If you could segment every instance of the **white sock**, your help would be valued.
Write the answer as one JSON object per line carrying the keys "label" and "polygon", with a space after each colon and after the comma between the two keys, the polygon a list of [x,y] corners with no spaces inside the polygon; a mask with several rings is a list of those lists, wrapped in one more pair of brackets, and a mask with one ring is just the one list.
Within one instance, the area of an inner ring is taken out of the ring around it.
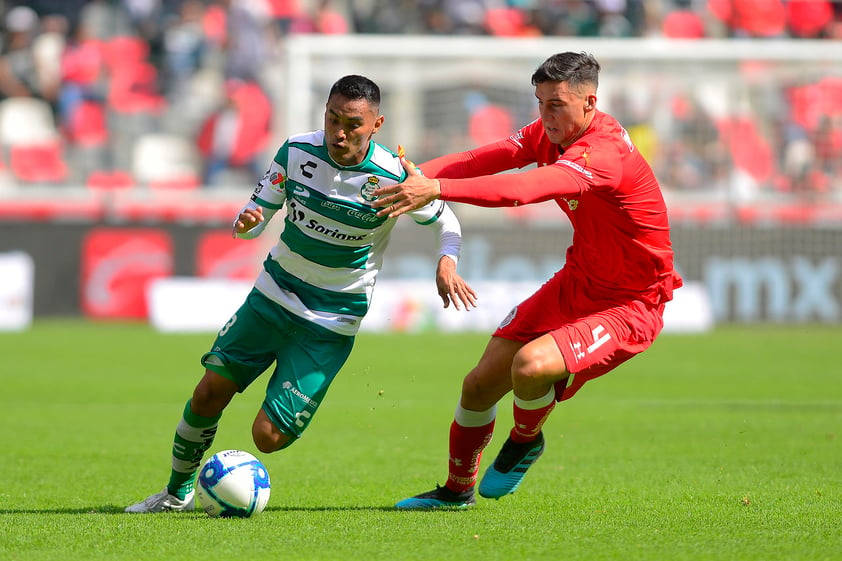
{"label": "white sock", "polygon": [[496,416],[496,404],[484,411],[475,411],[464,409],[459,402],[456,408],[454,415],[454,419],[456,423],[464,427],[480,427],[488,424],[495,420]]}
{"label": "white sock", "polygon": [[536,410],[545,407],[554,401],[556,396],[554,384],[552,385],[548,393],[541,397],[531,400],[524,400],[514,395],[514,403],[523,410]]}

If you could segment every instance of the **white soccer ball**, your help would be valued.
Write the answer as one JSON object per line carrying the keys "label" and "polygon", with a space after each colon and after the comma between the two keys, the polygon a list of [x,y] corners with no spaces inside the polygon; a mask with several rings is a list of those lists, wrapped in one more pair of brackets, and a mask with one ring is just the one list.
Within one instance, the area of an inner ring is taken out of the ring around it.
{"label": "white soccer ball", "polygon": [[262,462],[250,453],[239,450],[226,450],[217,453],[203,464],[198,474],[197,497],[202,508],[210,517],[238,517],[247,518],[261,513],[267,504],[270,496],[270,481],[267,469]]}

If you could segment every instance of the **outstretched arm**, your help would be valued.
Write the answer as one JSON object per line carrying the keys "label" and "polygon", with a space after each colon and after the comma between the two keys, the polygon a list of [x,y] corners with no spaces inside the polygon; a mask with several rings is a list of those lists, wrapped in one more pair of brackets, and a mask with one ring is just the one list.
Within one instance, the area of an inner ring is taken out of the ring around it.
{"label": "outstretched arm", "polygon": [[375,199],[371,205],[381,209],[376,215],[381,216],[396,217],[407,212],[421,208],[440,196],[439,180],[424,177],[412,162],[408,161],[405,157],[401,157],[401,161],[408,174],[403,183],[391,186],[378,188],[374,192]]}
{"label": "outstretched arm", "polygon": [[436,199],[488,207],[510,207],[541,202],[569,195],[576,196],[591,188],[596,172],[572,161],[560,159],[557,163],[525,171],[507,174],[483,175],[475,177],[434,179],[423,176],[412,164],[402,160],[409,175],[403,183],[378,189],[373,192],[377,198],[373,204],[381,209],[377,215],[393,217],[418,208]]}

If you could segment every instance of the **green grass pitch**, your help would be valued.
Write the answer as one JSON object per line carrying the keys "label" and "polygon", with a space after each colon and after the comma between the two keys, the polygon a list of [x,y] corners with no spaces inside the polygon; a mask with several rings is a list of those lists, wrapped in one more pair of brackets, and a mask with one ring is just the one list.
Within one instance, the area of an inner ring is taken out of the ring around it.
{"label": "green grass pitch", "polygon": [[[0,334],[2,385],[0,402],[0,559],[7,560],[374,560],[710,560],[842,560],[842,372],[838,352],[842,331],[838,326],[721,328],[704,335],[663,335],[649,351],[586,387],[572,400],[557,407],[544,429],[548,448],[516,494],[497,501],[480,499],[475,509],[458,512],[396,512],[393,502],[445,482],[448,430],[463,375],[474,363],[488,339],[486,334],[359,335],[354,352],[303,439],[287,450],[261,457],[272,476],[272,497],[265,514],[250,520],[211,519],[202,514],[126,515],[122,508],[162,488],[168,476],[171,438],[182,408],[201,372],[198,361],[213,335],[165,335],[143,325],[40,320],[27,332]],[[226,409],[213,451],[237,447],[256,453],[250,438],[250,423],[262,399],[263,385],[260,380]],[[510,399],[500,404],[496,435],[483,459],[483,469],[492,461],[511,423]]]}

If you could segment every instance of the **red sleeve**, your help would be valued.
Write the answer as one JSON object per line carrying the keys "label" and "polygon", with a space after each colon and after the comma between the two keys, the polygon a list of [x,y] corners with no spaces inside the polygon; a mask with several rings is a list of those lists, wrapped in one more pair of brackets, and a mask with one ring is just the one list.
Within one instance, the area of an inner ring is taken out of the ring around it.
{"label": "red sleeve", "polygon": [[[527,166],[539,162],[542,166],[553,162],[558,158],[557,147],[553,146],[550,155],[543,154],[540,145],[546,140],[540,119],[537,119],[517,131],[508,138],[467,151],[448,155],[437,158],[420,165],[421,170],[428,177],[456,179],[489,175]],[[547,141],[544,151],[550,145]]]}
{"label": "red sleeve", "polygon": [[437,178],[459,178],[474,177],[482,175],[490,175],[513,168],[512,159],[516,153],[517,147],[507,139],[464,152],[450,154],[436,158],[424,163],[419,166],[425,176]]}
{"label": "red sleeve", "polygon": [[[541,202],[569,195],[577,195],[590,188],[592,177],[585,177],[588,173],[581,165],[559,158],[558,146],[550,143],[545,134],[540,119],[536,119],[507,139],[465,152],[439,157],[420,166],[426,176],[439,178],[441,186],[443,200],[473,204],[479,206],[500,207]],[[532,164],[538,164],[536,168],[523,172],[504,174],[499,172],[525,167]]]}
{"label": "red sleeve", "polygon": [[442,200],[457,202],[489,207],[504,207],[541,202],[569,195],[579,195],[590,187],[582,175],[562,164],[555,164],[517,173],[492,175],[461,179],[440,179],[441,195]]}

